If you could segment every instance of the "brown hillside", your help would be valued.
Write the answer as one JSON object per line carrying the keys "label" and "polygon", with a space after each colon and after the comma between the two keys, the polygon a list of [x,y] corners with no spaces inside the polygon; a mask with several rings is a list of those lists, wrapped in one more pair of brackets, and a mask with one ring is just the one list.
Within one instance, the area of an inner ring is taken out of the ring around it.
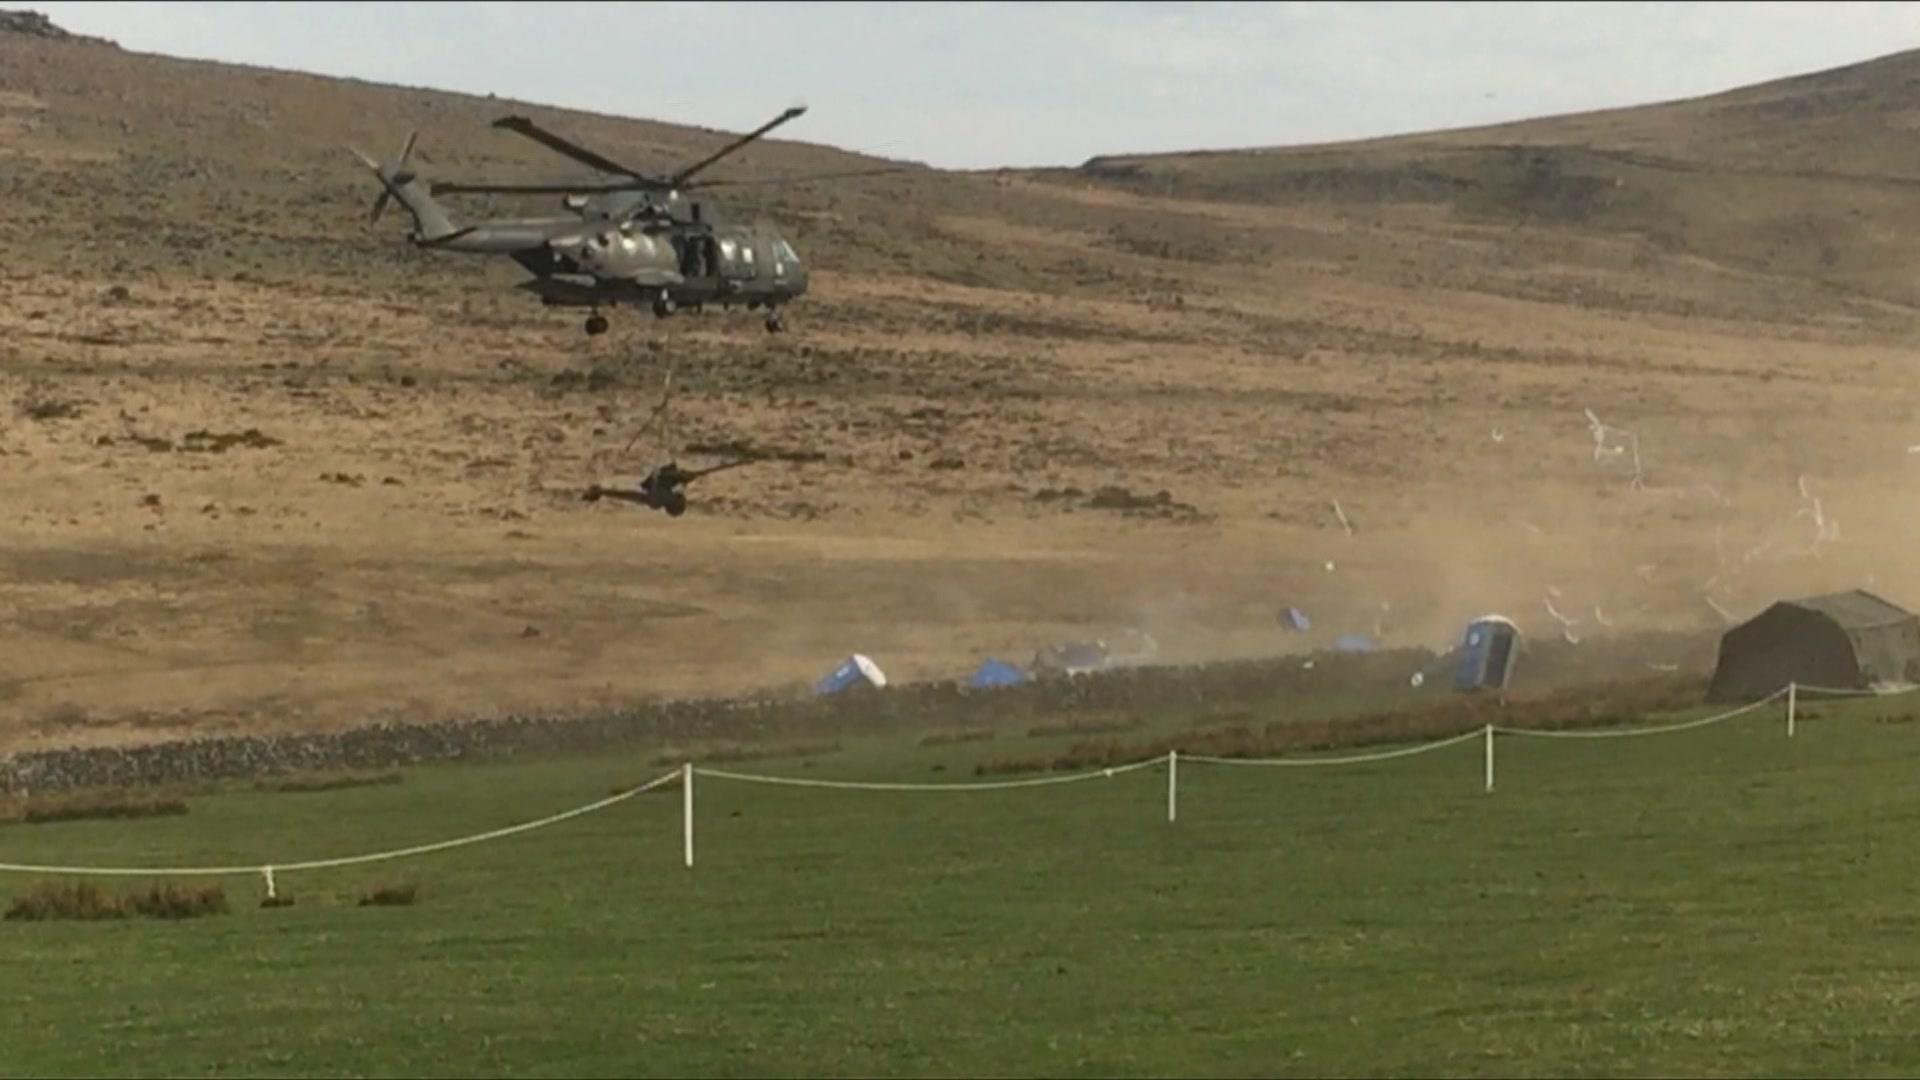
{"label": "brown hillside", "polygon": [[[1908,189],[1888,180],[1760,174],[1751,158],[1705,156],[1680,120],[1706,103],[1634,111],[1642,140],[1481,148],[1462,133],[1316,150],[1116,160],[1040,175],[938,173],[725,193],[724,208],[783,227],[817,273],[780,337],[743,314],[656,321],[623,311],[602,339],[517,292],[511,262],[413,251],[398,212],[368,226],[376,186],[340,144],[387,156],[416,128],[428,176],[570,176],[567,163],[485,125],[524,111],[617,158],[662,168],[712,149],[720,134],[457,95],[127,53],[104,45],[0,32],[0,506],[0,748],[254,727],[288,729],[798,686],[860,649],[900,680],[955,677],[990,653],[1021,660],[1051,641],[1147,628],[1167,659],[1268,654],[1368,631],[1392,643],[1445,646],[1466,617],[1503,609],[1535,635],[1612,636],[1640,627],[1712,626],[1784,592],[1864,584],[1920,604],[1912,515],[1897,494],[1917,465]],[[630,482],[667,452],[698,465],[744,445],[779,457],[696,484],[693,510],[680,520],[579,498],[587,483]],[[724,167],[728,177],[783,175],[875,163],[804,142],[805,119]],[[633,439],[671,363],[678,392],[673,440]],[[1587,414],[1639,436],[1640,480],[1616,431],[1597,455]],[[1751,138],[1801,139],[1810,125],[1752,114]],[[1311,635],[1282,635],[1274,613],[1295,603],[1315,616]],[[1842,101],[1822,139],[1871,128]],[[1896,172],[1893,152],[1858,146],[1857,170]],[[499,200],[496,212],[552,211],[552,203]]]}
{"label": "brown hillside", "polygon": [[1369,206],[1383,202],[1445,206],[1460,220],[1569,226],[1629,234],[1674,252],[1685,252],[1752,269],[1806,276],[1910,305],[1919,295],[1920,251],[1908,240],[1920,226],[1920,49],[1858,64],[1685,101],[1337,145],[1094,158],[1079,169],[1078,175],[1138,191],[1247,202]]}

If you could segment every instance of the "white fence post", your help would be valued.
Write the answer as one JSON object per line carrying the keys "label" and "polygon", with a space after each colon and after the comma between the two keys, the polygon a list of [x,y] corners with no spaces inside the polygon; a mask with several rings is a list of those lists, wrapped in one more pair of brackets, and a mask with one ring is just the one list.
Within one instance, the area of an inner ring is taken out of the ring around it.
{"label": "white fence post", "polygon": [[1495,732],[1493,724],[1489,723],[1485,727],[1485,791],[1490,792],[1494,790],[1495,770],[1494,745]]}
{"label": "white fence post", "polygon": [[273,867],[268,866],[261,869],[264,879],[267,900],[273,900],[277,899],[276,885]]}
{"label": "white fence post", "polygon": [[1792,738],[1795,732],[1796,709],[1797,703],[1797,682],[1790,681],[1788,689],[1786,717],[1787,723],[1787,737]]}
{"label": "white fence post", "polygon": [[691,763],[685,763],[682,770],[683,798],[684,861],[687,868],[691,869],[694,864],[694,796],[693,788],[694,770]]}
{"label": "white fence post", "polygon": [[1175,822],[1177,814],[1177,750],[1170,750],[1168,756],[1167,816],[1169,822]]}

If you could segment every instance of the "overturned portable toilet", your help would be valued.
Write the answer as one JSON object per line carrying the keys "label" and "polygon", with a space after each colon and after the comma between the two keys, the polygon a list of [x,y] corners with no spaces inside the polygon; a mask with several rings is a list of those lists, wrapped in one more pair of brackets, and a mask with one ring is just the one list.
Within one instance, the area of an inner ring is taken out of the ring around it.
{"label": "overturned portable toilet", "polygon": [[1102,670],[1109,665],[1110,651],[1104,641],[1057,643],[1039,650],[1033,659],[1032,668],[1035,674],[1054,672],[1069,675],[1077,675]]}
{"label": "overturned portable toilet", "polygon": [[1475,620],[1468,625],[1460,650],[1461,654],[1456,668],[1454,684],[1456,690],[1503,689],[1509,684],[1516,659],[1520,637],[1518,628],[1510,619],[1497,615],[1489,615]]}
{"label": "overturned portable toilet", "polygon": [[1341,634],[1334,642],[1332,646],[1333,651],[1340,653],[1361,654],[1377,652],[1381,649],[1380,641],[1368,635],[1357,633]]}
{"label": "overturned portable toilet", "polygon": [[1724,703],[1758,700],[1785,688],[1791,682],[1802,686],[1865,691],[1908,686],[1920,681],[1920,620],[1912,613],[1862,589],[1774,603],[1753,618],[1727,631],[1722,637],[1716,666],[1708,694],[1709,700]]}
{"label": "overturned portable toilet", "polygon": [[816,692],[821,695],[831,695],[862,687],[879,688],[886,686],[886,677],[877,664],[867,656],[856,653],[849,657],[815,685]]}
{"label": "overturned portable toilet", "polygon": [[973,673],[968,682],[969,688],[980,689],[1012,686],[1021,684],[1026,680],[1026,676],[1019,668],[995,658],[989,658]]}
{"label": "overturned portable toilet", "polygon": [[1305,632],[1311,630],[1312,624],[1306,612],[1296,607],[1287,607],[1280,612],[1279,620],[1282,627],[1293,632]]}

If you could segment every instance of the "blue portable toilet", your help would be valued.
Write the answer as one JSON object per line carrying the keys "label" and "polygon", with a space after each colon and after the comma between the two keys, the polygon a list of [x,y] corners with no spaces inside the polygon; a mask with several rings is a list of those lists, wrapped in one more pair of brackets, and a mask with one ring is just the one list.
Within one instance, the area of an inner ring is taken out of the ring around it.
{"label": "blue portable toilet", "polygon": [[1518,627],[1510,620],[1497,615],[1489,615],[1471,622],[1467,628],[1455,679],[1455,690],[1503,689],[1508,685],[1516,658],[1519,635]]}
{"label": "blue portable toilet", "polygon": [[1364,634],[1344,634],[1337,638],[1333,644],[1334,651],[1344,653],[1371,653],[1377,651],[1380,647],[1378,641]]}
{"label": "blue portable toilet", "polygon": [[874,661],[862,654],[853,654],[815,685],[816,692],[821,695],[835,694],[859,687],[880,688],[886,686],[886,677]]}
{"label": "blue portable toilet", "polygon": [[1025,681],[1025,675],[1021,670],[996,658],[989,658],[971,677],[968,684],[972,688],[991,688],[1017,685]]}
{"label": "blue portable toilet", "polygon": [[1288,607],[1282,611],[1280,618],[1282,626],[1296,632],[1304,632],[1311,629],[1311,621],[1304,611],[1295,607]]}

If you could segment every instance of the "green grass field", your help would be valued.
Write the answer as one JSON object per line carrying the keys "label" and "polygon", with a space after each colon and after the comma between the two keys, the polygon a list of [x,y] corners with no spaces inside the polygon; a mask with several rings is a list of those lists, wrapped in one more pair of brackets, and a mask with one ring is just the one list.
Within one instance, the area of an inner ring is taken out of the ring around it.
{"label": "green grass field", "polygon": [[[698,866],[681,867],[679,790],[651,793],[548,829],[407,861],[282,875],[294,907],[261,909],[259,879],[227,879],[233,913],[185,921],[0,922],[8,990],[0,1018],[3,1075],[911,1075],[1912,1074],[1920,1065],[1910,1017],[1920,999],[1919,725],[1904,721],[1910,701],[1821,708],[1789,741],[1775,709],[1686,733],[1621,740],[1500,740],[1497,791],[1484,793],[1479,741],[1385,763],[1322,770],[1181,765],[1179,821],[1167,823],[1164,769],[1039,789],[968,793],[855,792],[767,787],[704,777],[697,782]],[[290,861],[430,841],[539,817],[666,771],[640,757],[419,768],[398,784],[292,795],[235,788],[194,799],[186,816],[0,827],[0,860],[108,864]],[[729,765],[729,769],[799,776],[967,782],[974,760],[1040,743],[1008,731],[993,741],[924,749],[917,737],[853,742],[826,757]],[[407,882],[423,888],[415,907],[356,907],[353,899],[376,884]]]}

